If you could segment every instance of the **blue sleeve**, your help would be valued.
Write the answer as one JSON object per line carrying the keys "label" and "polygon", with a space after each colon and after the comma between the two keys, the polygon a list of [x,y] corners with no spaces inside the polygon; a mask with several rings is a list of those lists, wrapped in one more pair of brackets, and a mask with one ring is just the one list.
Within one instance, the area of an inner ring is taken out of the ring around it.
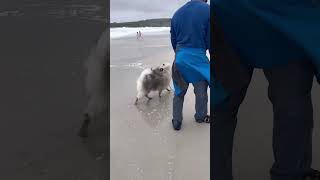
{"label": "blue sleeve", "polygon": [[211,16],[210,10],[210,6],[207,6],[206,17],[207,15],[207,23],[205,29],[206,34],[205,35],[205,41],[207,50],[210,50],[211,46],[211,38],[210,40],[211,36],[211,30],[210,32],[211,26],[211,19],[210,14]]}
{"label": "blue sleeve", "polygon": [[210,50],[211,46],[211,38],[210,40],[211,36],[210,33],[211,35],[210,27],[211,23],[210,25],[210,19],[209,17],[209,22],[207,24],[206,30],[206,34],[205,41],[207,50]]}
{"label": "blue sleeve", "polygon": [[176,39],[176,35],[173,22],[173,18],[171,21],[171,27],[170,31],[171,37],[171,42],[174,52],[176,49],[176,43],[177,45]]}

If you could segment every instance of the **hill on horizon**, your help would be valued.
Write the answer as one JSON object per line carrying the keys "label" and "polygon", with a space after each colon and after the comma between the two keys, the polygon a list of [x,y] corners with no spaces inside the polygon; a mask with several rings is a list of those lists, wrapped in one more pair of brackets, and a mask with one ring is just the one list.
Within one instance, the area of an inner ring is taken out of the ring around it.
{"label": "hill on horizon", "polygon": [[171,21],[171,19],[169,18],[159,18],[157,19],[150,19],[138,21],[130,22],[124,22],[118,23],[116,22],[110,23],[110,27],[170,27]]}

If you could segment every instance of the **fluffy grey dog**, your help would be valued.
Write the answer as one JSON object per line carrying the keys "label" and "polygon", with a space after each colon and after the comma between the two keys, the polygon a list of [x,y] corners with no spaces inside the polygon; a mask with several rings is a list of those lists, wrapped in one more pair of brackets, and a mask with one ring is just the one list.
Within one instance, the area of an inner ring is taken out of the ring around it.
{"label": "fluffy grey dog", "polygon": [[88,127],[91,121],[100,118],[107,118],[109,110],[109,87],[108,89],[109,81],[109,72],[108,70],[110,62],[110,57],[109,42],[108,40],[110,35],[107,29],[101,36],[96,46],[92,51],[89,56],[86,62],[85,67],[87,71],[85,82],[85,86],[88,99],[87,106],[84,115],[84,119],[81,127],[79,133],[79,137],[88,137]]}
{"label": "fluffy grey dog", "polygon": [[147,95],[152,91],[158,91],[159,95],[160,98],[161,96],[161,92],[166,89],[169,91],[171,90],[170,86],[171,78],[171,67],[169,63],[165,63],[161,65],[154,68],[150,68],[143,70],[140,76],[137,81],[137,95],[136,99],[135,104],[137,104],[139,99],[143,97],[147,97],[149,101],[150,100],[153,99]]}

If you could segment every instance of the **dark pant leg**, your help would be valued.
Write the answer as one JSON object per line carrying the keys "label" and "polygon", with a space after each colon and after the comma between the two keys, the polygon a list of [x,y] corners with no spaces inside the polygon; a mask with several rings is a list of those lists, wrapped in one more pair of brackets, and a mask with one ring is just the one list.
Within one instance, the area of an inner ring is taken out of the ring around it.
{"label": "dark pant leg", "polygon": [[205,81],[201,81],[193,84],[194,88],[195,99],[195,108],[196,112],[194,116],[196,120],[203,120],[207,114],[208,112],[208,93],[207,95],[208,83]]}
{"label": "dark pant leg", "polygon": [[184,98],[187,91],[188,90],[186,90],[182,92],[178,95],[175,94],[173,100],[173,121],[175,121],[179,123],[182,123],[183,117],[183,108]]}
{"label": "dark pant leg", "polygon": [[232,155],[234,134],[237,122],[237,115],[239,107],[245,97],[247,89],[252,77],[253,69],[241,63],[239,57],[224,39],[222,34],[218,31],[215,31],[215,41],[214,46],[215,48],[213,60],[214,62],[211,67],[214,77],[219,81],[220,81],[228,97],[224,103],[217,105],[211,105],[211,113],[213,118],[213,122],[211,128],[211,176],[213,180],[232,180]]}
{"label": "dark pant leg", "polygon": [[275,161],[271,170],[271,174],[272,180],[303,180],[303,175],[310,169],[312,157],[312,139],[313,117],[313,110],[311,96],[311,92],[314,75],[312,64],[306,61],[301,61],[296,63],[291,64],[271,70],[265,70],[265,75],[269,83],[268,95],[273,105],[274,117],[273,140],[273,148]]}

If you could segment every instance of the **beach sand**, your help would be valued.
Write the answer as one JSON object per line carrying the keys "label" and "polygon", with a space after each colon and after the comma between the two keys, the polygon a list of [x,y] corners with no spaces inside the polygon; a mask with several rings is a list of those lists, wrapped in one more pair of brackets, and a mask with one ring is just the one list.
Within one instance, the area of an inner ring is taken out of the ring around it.
{"label": "beach sand", "polygon": [[[156,97],[147,104],[145,99],[137,107],[133,105],[135,97],[135,80],[144,67],[158,64],[166,61],[171,63],[173,55],[167,35],[146,37],[143,41],[132,38],[126,38],[111,40],[111,117],[110,121],[111,129],[111,158],[111,179],[132,179],[179,180],[210,179],[210,173],[210,154],[209,150],[210,130],[208,125],[195,123],[193,119],[194,108],[194,98],[191,87],[186,97],[184,112],[184,120],[182,130],[177,132],[171,128],[171,119],[172,93],[167,93],[160,99]],[[235,136],[234,155],[234,179],[239,180],[249,180],[253,179],[270,180],[269,170],[273,163],[272,146],[272,107],[267,95],[267,82],[261,70],[255,70],[246,98],[239,111],[238,121],[239,121]],[[314,118],[313,161],[312,168],[320,169],[320,120],[320,86],[315,82],[312,93],[314,108]]]}
{"label": "beach sand", "polygon": [[193,118],[194,112],[194,99],[193,88],[191,85],[185,98],[184,111],[184,119],[181,131],[174,131],[171,124],[172,112],[172,104],[173,92],[164,92],[162,97],[158,98],[155,92],[150,95],[155,97],[148,103],[145,99],[141,99],[136,107],[134,104],[136,93],[136,80],[140,74],[144,67],[156,66],[166,62],[172,63],[174,55],[170,43],[169,35],[149,35],[138,41],[135,37],[126,37],[118,39],[111,39],[111,67],[110,71],[111,79],[110,140],[110,163],[111,167],[110,171],[112,180],[140,180],[144,179],[161,180],[193,180],[197,179],[206,180],[210,179],[210,124],[197,124]]}

